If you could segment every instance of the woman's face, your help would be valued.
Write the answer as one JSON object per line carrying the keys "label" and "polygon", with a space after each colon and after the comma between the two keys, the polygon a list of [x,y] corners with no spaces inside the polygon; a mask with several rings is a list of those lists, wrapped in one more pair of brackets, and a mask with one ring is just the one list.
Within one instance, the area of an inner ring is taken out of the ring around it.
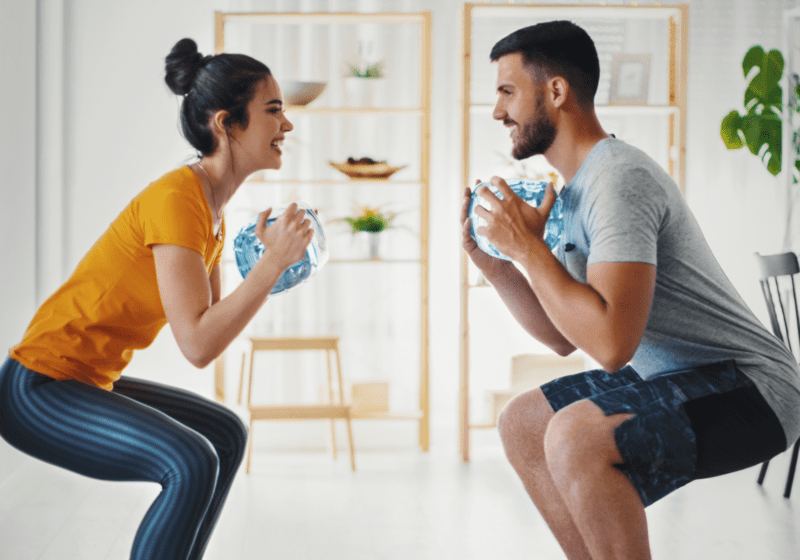
{"label": "woman's face", "polygon": [[264,169],[280,169],[282,162],[282,145],[285,137],[285,133],[293,129],[292,123],[287,119],[283,110],[282,95],[278,84],[271,75],[257,84],[253,97],[248,104],[248,124],[246,128],[235,126],[230,130],[231,145],[236,154],[237,163],[253,171]]}

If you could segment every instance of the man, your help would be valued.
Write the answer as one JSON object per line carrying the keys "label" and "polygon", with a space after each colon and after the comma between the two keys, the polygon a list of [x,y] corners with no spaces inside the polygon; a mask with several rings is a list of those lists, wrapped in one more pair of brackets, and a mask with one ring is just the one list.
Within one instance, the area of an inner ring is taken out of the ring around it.
{"label": "man", "polygon": [[491,178],[502,199],[483,186],[479,192],[492,208],[477,211],[487,224],[477,230],[525,270],[482,253],[471,236],[467,212],[470,189],[464,191],[462,246],[527,332],[562,356],[580,348],[603,368],[557,380],[512,399],[499,418],[499,430],[509,460],[569,559],[650,558],[645,507],[694,479],[719,475],[755,465],[783,451],[800,436],[800,373],[791,354],[752,314],[721,270],[673,179],[646,155],[603,131],[592,104],[599,79],[598,56],[590,36],[572,22],[556,21],[523,28],[498,41],[490,56],[497,65],[497,101],[493,116],[510,129],[515,159],[541,154],[563,177],[564,232],[552,253],[543,240],[544,226],[556,196],[551,184],[540,208],[532,208],[513,193],[501,177]]}

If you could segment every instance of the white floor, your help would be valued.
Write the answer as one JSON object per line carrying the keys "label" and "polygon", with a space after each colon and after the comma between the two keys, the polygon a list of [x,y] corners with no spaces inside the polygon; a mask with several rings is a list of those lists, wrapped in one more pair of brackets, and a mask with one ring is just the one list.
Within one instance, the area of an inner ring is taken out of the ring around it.
{"label": "white floor", "polygon": [[[240,472],[206,555],[206,560],[272,559],[293,560],[396,560],[559,559],[564,558],[537,512],[530,505],[493,435],[484,435],[469,464],[462,464],[454,449],[422,453],[413,449],[357,451],[358,473],[351,473],[345,452],[335,463],[328,453],[256,452],[251,475]],[[136,483],[108,483],[87,479],[25,457],[17,457],[0,477],[0,560],[97,560],[126,559],[138,522],[159,489],[156,485]],[[659,560],[787,560],[800,558],[800,476],[792,499],[782,497],[789,454],[773,460],[764,488],[757,486],[755,468],[712,480],[695,482],[648,509],[654,559]],[[0,455],[17,452],[0,440]]]}

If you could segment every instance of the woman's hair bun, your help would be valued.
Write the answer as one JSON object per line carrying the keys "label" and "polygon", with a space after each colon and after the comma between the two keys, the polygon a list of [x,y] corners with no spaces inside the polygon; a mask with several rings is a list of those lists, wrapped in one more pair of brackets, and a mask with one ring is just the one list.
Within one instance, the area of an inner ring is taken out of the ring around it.
{"label": "woman's hair bun", "polygon": [[189,38],[184,38],[177,42],[165,59],[165,64],[166,72],[165,81],[172,92],[178,95],[186,95],[190,90],[194,81],[198,71],[202,66],[204,58],[198,51],[197,45],[195,41]]}

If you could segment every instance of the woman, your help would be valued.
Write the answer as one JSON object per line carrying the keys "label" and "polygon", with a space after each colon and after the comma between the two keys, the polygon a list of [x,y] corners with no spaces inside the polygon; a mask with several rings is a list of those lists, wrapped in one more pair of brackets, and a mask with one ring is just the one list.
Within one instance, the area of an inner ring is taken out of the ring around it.
{"label": "woman", "polygon": [[0,434],[13,446],[30,455],[81,474],[105,480],[154,481],[163,488],[139,527],[130,556],[135,559],[197,559],[203,554],[245,450],[247,430],[237,416],[223,406],[183,390],[120,376],[135,350],[147,347],[167,321],[184,356],[199,369],[215,360],[260,309],[283,270],[302,257],[313,233],[303,211],[292,205],[271,227],[265,228],[270,209],[260,213],[256,233],[265,246],[264,255],[235,291],[221,300],[220,257],[225,235],[223,208],[247,177],[256,170],[280,168],[283,136],[293,128],[283,112],[281,91],[267,66],[247,56],[232,54],[202,57],[192,39],[179,40],[166,59],[166,82],[173,92],[182,96],[181,122],[184,135],[199,154],[199,162],[169,172],[136,196],[85,256],[65,284],[41,306],[20,343],[12,349],[0,372]]}

